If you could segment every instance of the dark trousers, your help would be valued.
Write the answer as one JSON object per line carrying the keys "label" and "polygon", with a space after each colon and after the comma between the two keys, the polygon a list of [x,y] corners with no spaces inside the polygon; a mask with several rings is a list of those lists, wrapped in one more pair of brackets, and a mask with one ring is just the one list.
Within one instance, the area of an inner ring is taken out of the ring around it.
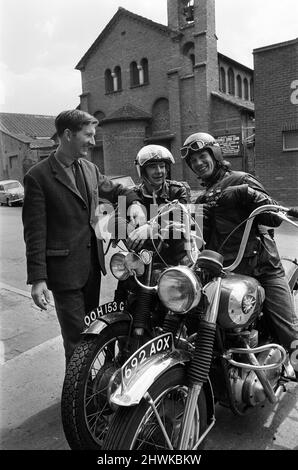
{"label": "dark trousers", "polygon": [[[267,317],[271,324],[279,341],[290,353],[296,350],[298,343],[298,314],[295,310],[294,300],[287,281],[284,276],[278,278],[268,279],[262,279],[261,283],[265,291],[264,313]],[[297,354],[291,354],[291,362],[294,369],[298,372],[298,367]]]}
{"label": "dark trousers", "polygon": [[56,292],[53,293],[57,315],[60,325],[62,334],[66,360],[66,365],[67,365],[80,339],[81,332],[83,331],[86,326],[84,323],[84,315],[99,305],[99,298],[101,279],[100,269],[97,261],[97,257],[94,257],[91,263],[89,275],[87,282],[83,287],[79,289]]}

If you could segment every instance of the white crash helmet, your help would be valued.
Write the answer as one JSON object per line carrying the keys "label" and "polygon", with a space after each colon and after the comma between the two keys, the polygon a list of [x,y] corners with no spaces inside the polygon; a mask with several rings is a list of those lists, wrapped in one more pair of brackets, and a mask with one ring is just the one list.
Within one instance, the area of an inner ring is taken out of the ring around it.
{"label": "white crash helmet", "polygon": [[142,171],[147,164],[155,162],[164,162],[168,164],[175,164],[174,158],[171,152],[165,147],[158,145],[151,144],[141,148],[136,157],[135,162],[136,167],[138,175],[141,179],[142,175]]}
{"label": "white crash helmet", "polygon": [[200,152],[204,150],[208,150],[214,158],[216,162],[221,163],[223,162],[223,158],[222,151],[219,144],[213,136],[207,133],[202,132],[198,132],[191,135],[186,139],[183,146],[180,150],[181,158],[185,160],[187,164],[191,167],[190,162],[190,155],[195,152]]}

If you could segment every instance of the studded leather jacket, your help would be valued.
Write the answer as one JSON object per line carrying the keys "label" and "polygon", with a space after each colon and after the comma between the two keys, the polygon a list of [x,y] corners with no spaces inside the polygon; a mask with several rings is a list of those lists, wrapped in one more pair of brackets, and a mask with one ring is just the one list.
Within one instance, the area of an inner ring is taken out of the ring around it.
{"label": "studded leather jacket", "polygon": [[[206,248],[219,252],[224,256],[224,265],[230,265],[237,255],[245,226],[245,221],[254,209],[265,204],[277,204],[269,197],[261,183],[253,176],[245,172],[228,170],[220,172],[216,180],[206,187],[195,203],[206,204],[208,208],[208,217],[204,221],[204,238],[206,242]],[[258,215],[253,223],[242,262],[236,271],[256,277],[283,276],[284,272],[273,236],[273,230],[268,230],[268,227],[275,227],[280,225],[281,221],[277,216],[272,213]]]}

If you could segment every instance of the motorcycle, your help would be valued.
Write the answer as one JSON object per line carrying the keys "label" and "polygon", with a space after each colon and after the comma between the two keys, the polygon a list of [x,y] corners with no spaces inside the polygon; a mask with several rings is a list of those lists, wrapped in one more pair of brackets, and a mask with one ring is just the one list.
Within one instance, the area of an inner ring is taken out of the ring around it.
{"label": "motorcycle", "polygon": [[[117,291],[114,300],[98,307],[85,315],[85,323],[86,327],[82,334],[82,338],[73,355],[67,367],[62,392],[61,406],[62,422],[65,435],[71,449],[87,449],[100,450],[110,422],[114,412],[107,399],[109,381],[114,374],[130,356],[135,351],[144,343],[160,334],[160,326],[169,323],[167,311],[160,301],[155,291],[151,286],[155,284],[165,265],[160,254],[163,244],[163,240],[159,238],[157,242],[150,245],[150,249],[142,249],[139,253],[128,249],[125,240],[121,240],[123,244],[121,250],[112,256],[110,262],[110,270],[114,277],[120,281],[122,286],[121,290],[125,292],[125,298]],[[150,222],[153,223],[161,213],[166,211],[168,207],[163,207]],[[118,246],[119,240],[114,240],[113,244]],[[110,219],[117,224],[112,215]],[[142,282],[135,282],[139,278]]]}
{"label": "motorcycle", "polygon": [[[176,318],[177,330],[163,330],[161,335],[150,340],[140,348],[119,368],[110,381],[108,399],[111,406],[116,410],[103,444],[104,449],[155,451],[160,450],[197,450],[215,423],[215,403],[229,407],[236,415],[243,415],[247,409],[258,405],[266,400],[274,404],[289,382],[296,381],[295,372],[289,359],[289,353],[270,335],[261,309],[265,298],[264,290],[257,280],[252,277],[233,273],[242,260],[254,217],[266,211],[276,212],[283,219],[297,226],[286,214],[298,218],[298,211],[280,206],[268,205],[256,208],[247,220],[237,257],[230,266],[224,267],[223,258],[219,253],[209,250],[203,250],[192,267],[178,266],[165,269],[161,274],[155,287],[158,296],[168,311],[174,325]],[[298,281],[298,265],[296,260],[285,260],[286,275],[293,295],[297,303]],[[190,314],[196,317],[195,327],[186,325]],[[177,334],[178,329],[185,334]]]}

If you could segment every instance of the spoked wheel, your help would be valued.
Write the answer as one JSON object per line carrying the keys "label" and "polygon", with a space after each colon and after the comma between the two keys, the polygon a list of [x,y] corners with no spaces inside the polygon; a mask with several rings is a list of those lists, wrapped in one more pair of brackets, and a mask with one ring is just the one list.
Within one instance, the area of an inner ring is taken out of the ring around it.
{"label": "spoked wheel", "polygon": [[77,347],[67,367],[63,386],[61,406],[62,420],[65,435],[71,449],[91,449],[100,450],[113,413],[107,401],[107,389],[111,376],[121,366],[125,359],[122,354],[123,348],[129,333],[130,322],[119,322],[106,328],[98,335],[93,335],[85,338]]}
{"label": "spoked wheel", "polygon": [[[174,368],[167,371],[151,386],[148,392],[152,399],[157,410],[166,432],[166,437],[152,408],[147,401],[143,398],[139,405],[132,407],[123,407],[116,412],[109,428],[103,447],[104,449],[113,450],[138,450],[147,451],[177,449],[180,430],[188,392],[185,368],[182,364]],[[188,449],[192,449],[206,428],[207,418],[206,400],[204,391],[202,388],[198,401],[190,435],[191,436],[188,445]]]}

